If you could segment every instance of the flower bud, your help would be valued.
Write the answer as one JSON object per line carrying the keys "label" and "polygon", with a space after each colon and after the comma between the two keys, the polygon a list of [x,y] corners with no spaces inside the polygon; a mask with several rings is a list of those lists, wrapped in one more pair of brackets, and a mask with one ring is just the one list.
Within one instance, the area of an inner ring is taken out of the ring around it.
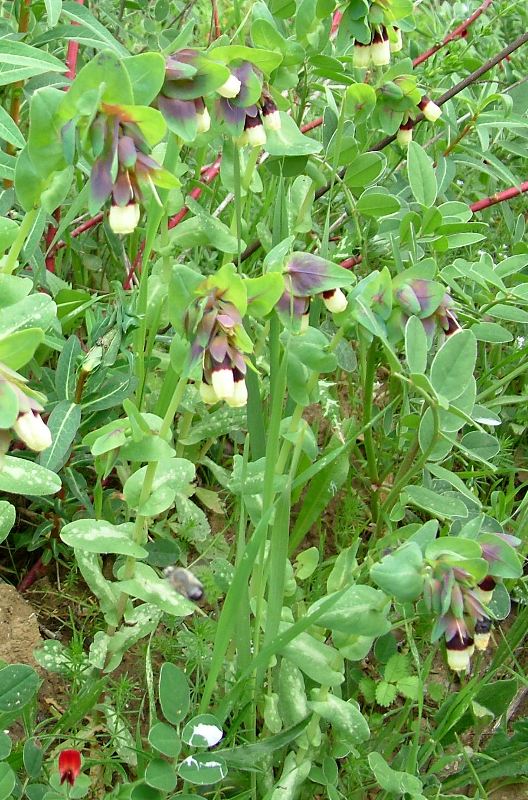
{"label": "flower bud", "polygon": [[140,208],[137,203],[131,202],[125,206],[111,205],[108,219],[110,227],[114,233],[123,235],[132,233],[138,225],[140,217]]}
{"label": "flower bud", "polygon": [[475,592],[480,601],[486,605],[487,605],[491,602],[496,583],[493,577],[488,575],[480,584],[476,587]]}
{"label": "flower bud", "polygon": [[469,670],[471,656],[474,649],[474,641],[468,636],[462,636],[457,632],[453,638],[446,642],[447,658],[448,665],[452,670],[458,672]]}
{"label": "flower bud", "polygon": [[233,370],[229,367],[223,366],[217,369],[213,369],[212,376],[212,387],[219,401],[220,400],[227,400],[233,398],[234,394],[234,381]]}
{"label": "flower bud", "polygon": [[217,403],[219,399],[213,386],[203,381],[199,385],[199,394],[202,401],[207,405],[213,405]]}
{"label": "flower bud", "polygon": [[247,388],[244,376],[237,371],[234,382],[234,390],[232,398],[226,398],[226,401],[229,406],[233,408],[246,407],[248,396]]}
{"label": "flower bud", "polygon": [[388,38],[383,38],[381,34],[377,32],[374,37],[373,43],[371,44],[370,48],[372,63],[376,66],[384,66],[390,64],[390,47]]}
{"label": "flower bud", "polygon": [[413,121],[409,119],[407,122],[401,124],[399,129],[397,133],[396,140],[398,144],[402,147],[407,147],[412,140],[413,136]]}
{"label": "flower bud", "polygon": [[269,98],[264,101],[262,108],[262,118],[265,129],[271,132],[281,130],[281,120],[279,112],[274,102]]}
{"label": "flower bud", "polygon": [[252,147],[262,147],[266,142],[266,135],[260,115],[257,113],[255,117],[252,117],[246,114],[245,125],[245,135],[247,144]]}
{"label": "flower bud", "polygon": [[332,313],[342,313],[347,307],[347,299],[341,288],[335,289],[323,292],[323,301],[328,311]]}
{"label": "flower bud", "polygon": [[431,122],[435,122],[440,117],[442,113],[441,108],[437,104],[432,101],[425,94],[418,105],[419,108],[422,112],[427,120]]}
{"label": "flower bud", "polygon": [[368,68],[371,62],[371,46],[355,41],[353,53],[353,66],[359,69]]}
{"label": "flower bud", "polygon": [[38,413],[31,411],[20,413],[13,427],[13,428],[21,440],[31,449],[37,452],[40,452],[48,448],[52,443],[51,432]]}
{"label": "flower bud", "polygon": [[241,82],[234,74],[230,74],[229,78],[217,89],[218,94],[225,98],[230,99],[234,98],[239,94],[241,87]]}
{"label": "flower bud", "polygon": [[197,123],[197,134],[205,133],[210,130],[211,122],[210,115],[208,110],[205,104],[201,110],[197,109],[197,113],[196,117]]}
{"label": "flower bud", "polygon": [[475,623],[474,636],[474,643],[477,650],[481,651],[485,651],[488,647],[491,634],[491,619],[486,618],[479,620]]}
{"label": "flower bud", "polygon": [[393,27],[394,32],[396,37],[395,41],[389,40],[390,52],[392,53],[396,53],[401,51],[403,47],[402,36],[401,30],[397,27]]}

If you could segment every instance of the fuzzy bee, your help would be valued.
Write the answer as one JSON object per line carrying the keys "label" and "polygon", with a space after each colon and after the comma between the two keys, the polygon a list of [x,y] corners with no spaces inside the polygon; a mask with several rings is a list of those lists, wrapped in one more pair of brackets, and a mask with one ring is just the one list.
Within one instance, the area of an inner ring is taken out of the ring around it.
{"label": "fuzzy bee", "polygon": [[181,567],[169,566],[164,571],[164,575],[172,587],[179,593],[188,599],[194,601],[198,601],[202,598],[204,593],[203,586],[196,576],[188,569]]}

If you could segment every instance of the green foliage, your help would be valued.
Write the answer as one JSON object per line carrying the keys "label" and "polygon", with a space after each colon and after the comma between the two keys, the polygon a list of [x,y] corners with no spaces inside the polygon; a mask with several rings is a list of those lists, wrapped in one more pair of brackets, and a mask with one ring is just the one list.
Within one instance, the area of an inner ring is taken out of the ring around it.
{"label": "green foliage", "polygon": [[[0,665],[0,799],[54,800],[91,794],[135,800],[213,796],[293,800],[357,798],[373,793],[421,799],[493,794],[493,780],[524,776],[525,722],[503,727],[526,678],[520,642],[528,624],[523,573],[528,507],[525,494],[528,294],[524,167],[526,156],[526,45],[489,64],[527,25],[526,4],[499,0],[489,6],[369,0],[235,3],[212,9],[206,4],[46,1],[2,5],[0,133],[0,534],[3,577],[13,583],[48,566],[48,592],[29,595],[47,637],[60,622],[59,638],[48,638],[34,655],[40,668],[64,681],[69,700],[37,706],[40,677],[28,664]],[[64,778],[56,762],[60,750],[82,749],[81,773]],[[445,658],[465,677],[449,682]],[[474,15],[459,36],[463,13]]]}

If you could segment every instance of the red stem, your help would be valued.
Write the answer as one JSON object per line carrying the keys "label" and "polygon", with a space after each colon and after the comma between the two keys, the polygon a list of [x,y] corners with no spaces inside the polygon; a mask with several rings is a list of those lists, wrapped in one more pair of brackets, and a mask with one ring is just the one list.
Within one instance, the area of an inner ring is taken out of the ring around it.
{"label": "red stem", "polygon": [[39,556],[39,558],[22,579],[16,589],[21,593],[27,591],[36,580],[47,572],[47,566],[42,563],[42,560]]}
{"label": "red stem", "polygon": [[496,204],[510,199],[528,191],[528,181],[526,181],[517,186],[511,187],[502,191],[498,192],[491,196],[480,200],[472,204],[470,207],[473,212],[477,212]]}
{"label": "red stem", "polygon": [[440,43],[430,48],[413,60],[413,68],[424,62],[445,46],[456,39],[464,37],[469,26],[483,14],[494,0],[484,0],[474,13],[446,36]]}
{"label": "red stem", "polygon": [[[137,270],[139,270],[146,242],[142,241],[135,259],[127,275],[123,284],[123,289],[128,289],[131,287],[132,279]],[[213,163],[202,172],[202,182],[206,185],[212,182],[219,172],[222,158],[220,153]],[[183,206],[182,209],[168,220],[168,229],[172,229],[182,222],[189,211],[188,206]],[[199,198],[203,191],[203,186],[197,186],[190,192],[189,196],[195,200]]]}

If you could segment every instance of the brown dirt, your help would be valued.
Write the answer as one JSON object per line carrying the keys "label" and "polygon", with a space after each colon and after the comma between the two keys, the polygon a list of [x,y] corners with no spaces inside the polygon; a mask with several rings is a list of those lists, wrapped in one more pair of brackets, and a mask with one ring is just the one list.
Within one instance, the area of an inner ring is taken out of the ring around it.
{"label": "brown dirt", "polygon": [[0,659],[10,664],[17,663],[28,664],[36,668],[37,666],[33,654],[34,649],[42,642],[36,614],[33,608],[22,598],[14,587],[5,583],[0,583]]}

